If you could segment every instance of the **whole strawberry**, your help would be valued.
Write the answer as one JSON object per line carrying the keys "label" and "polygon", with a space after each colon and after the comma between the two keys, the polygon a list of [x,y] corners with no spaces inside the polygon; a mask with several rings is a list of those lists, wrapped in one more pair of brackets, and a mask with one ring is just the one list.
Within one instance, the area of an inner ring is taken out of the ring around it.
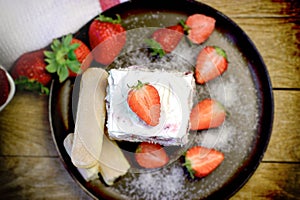
{"label": "whole strawberry", "polygon": [[219,47],[215,46],[207,46],[198,54],[196,63],[195,74],[196,82],[200,84],[203,84],[219,76],[225,72],[227,70],[228,64],[227,56],[225,51]]}
{"label": "whole strawberry", "polygon": [[204,177],[208,175],[212,172],[221,164],[224,159],[224,154],[216,150],[203,147],[199,146],[196,146],[191,148],[186,152],[185,157],[185,161],[184,165],[187,169],[192,179],[196,176],[196,177],[200,178]]}
{"label": "whole strawberry", "polygon": [[151,47],[153,51],[152,55],[157,55],[157,54],[161,57],[168,53],[172,52],[175,49],[182,38],[184,34],[184,30],[182,26],[178,24],[178,25],[171,26],[164,28],[159,29],[155,31],[152,35],[150,40],[146,40],[147,44]]}
{"label": "whole strawberry", "polygon": [[142,142],[138,147],[136,150],[135,154],[135,158],[137,162],[141,167],[148,168],[157,168],[162,167],[168,163],[169,162],[169,158],[165,150],[163,149],[161,145],[157,144],[150,143],[146,142]]}
{"label": "whole strawberry", "polygon": [[8,97],[10,91],[10,87],[8,79],[5,71],[0,67],[0,106],[2,106],[6,101]]}
{"label": "whole strawberry", "polygon": [[52,41],[51,47],[51,51],[44,51],[46,58],[45,60],[48,64],[46,68],[48,72],[53,73],[57,73],[59,77],[59,81],[62,82],[69,77],[74,77],[76,76],[87,68],[88,68],[92,60],[89,48],[80,40],[74,38],[73,39],[71,33],[60,40],[56,39]]}
{"label": "whole strawberry", "polygon": [[130,91],[128,93],[127,101],[129,106],[134,113],[143,121],[147,124],[151,126],[155,126],[159,124],[160,114],[161,108],[160,97],[158,92],[156,88],[148,83],[143,83],[139,80],[137,86],[132,86]]}
{"label": "whole strawberry", "polygon": [[41,93],[49,94],[49,90],[47,87],[51,81],[52,77],[50,73],[46,70],[46,64],[44,60],[44,51],[43,49],[41,50],[35,51],[23,54],[18,59],[13,65],[11,73],[17,87],[19,89],[23,90],[38,91]]}
{"label": "whole strawberry", "polygon": [[89,28],[89,37],[90,45],[93,50],[93,55],[96,61],[104,65],[110,64],[119,54],[126,42],[126,32],[125,28],[121,24],[121,19],[119,15],[117,15],[117,19],[115,20],[111,18],[101,15],[94,20],[91,24]]}
{"label": "whole strawberry", "polygon": [[198,104],[193,107],[190,116],[191,130],[202,130],[211,128],[215,128],[221,125],[225,120],[226,116],[226,112],[224,108],[220,103],[215,100],[211,99],[205,99],[201,101]]}

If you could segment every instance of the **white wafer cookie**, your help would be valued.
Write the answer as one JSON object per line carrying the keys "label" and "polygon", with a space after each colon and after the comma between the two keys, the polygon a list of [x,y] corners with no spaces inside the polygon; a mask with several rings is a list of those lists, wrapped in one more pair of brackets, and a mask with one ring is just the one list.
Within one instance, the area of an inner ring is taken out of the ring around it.
{"label": "white wafer cookie", "polygon": [[89,68],[83,73],[82,78],[80,84],[80,88],[77,112],[74,135],[74,144],[72,148],[71,155],[72,161],[75,166],[82,167],[90,167],[94,165],[96,161],[100,161],[100,157],[102,148],[102,144],[106,111],[105,108],[105,101],[107,81],[108,74],[105,70],[98,68]]}
{"label": "white wafer cookie", "polygon": [[[93,180],[98,178],[98,174],[100,170],[99,167],[99,165],[96,161],[95,165],[89,168],[77,168],[80,173],[86,181],[88,181]],[[74,135],[75,134],[71,133],[67,135],[67,136],[64,140],[64,146],[66,150],[69,155],[70,156],[74,140]]]}

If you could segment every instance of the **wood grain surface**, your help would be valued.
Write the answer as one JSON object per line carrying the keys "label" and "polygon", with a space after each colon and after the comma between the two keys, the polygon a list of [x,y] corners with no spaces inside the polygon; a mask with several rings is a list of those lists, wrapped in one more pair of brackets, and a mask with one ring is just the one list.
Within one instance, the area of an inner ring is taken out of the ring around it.
{"label": "wood grain surface", "polygon": [[[272,81],[275,107],[274,125],[272,135],[266,152],[260,165],[248,182],[231,199],[300,199],[300,105],[300,5],[299,1],[245,0],[238,1],[224,0],[204,0],[203,2],[215,8],[235,21],[249,36],[261,54],[267,66]],[[0,114],[0,199],[91,199],[76,183],[67,172],[59,158],[51,136],[48,119],[48,97],[26,92],[17,91],[13,100]]]}

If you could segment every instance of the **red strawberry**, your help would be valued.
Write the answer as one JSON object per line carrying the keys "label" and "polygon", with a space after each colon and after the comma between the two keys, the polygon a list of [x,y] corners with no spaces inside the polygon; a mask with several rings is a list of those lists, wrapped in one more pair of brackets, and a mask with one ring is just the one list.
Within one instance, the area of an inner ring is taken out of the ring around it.
{"label": "red strawberry", "polygon": [[213,149],[209,149],[204,147],[198,146],[197,146],[190,148],[186,153],[185,157],[185,161],[184,165],[187,169],[188,170],[191,177],[194,178],[194,176],[199,177],[199,178],[204,177],[208,175],[213,171],[221,164],[224,159],[224,155],[223,153]]}
{"label": "red strawberry", "polygon": [[137,162],[141,167],[148,168],[157,168],[161,167],[165,165],[169,162],[169,158],[167,154],[161,145],[152,143],[142,142],[138,147],[135,154],[135,158]]}
{"label": "red strawberry", "polygon": [[46,95],[49,91],[47,87],[44,86],[46,86],[51,82],[52,78],[51,74],[47,72],[46,68],[46,64],[44,60],[44,50],[37,50],[39,51],[35,51],[27,53],[26,53],[19,57],[12,68],[12,77],[14,78],[15,82],[19,89],[34,91],[38,90],[42,93],[46,93]]}
{"label": "red strawberry", "polygon": [[133,88],[129,91],[127,99],[128,104],[132,111],[136,113],[138,117],[142,120],[147,124],[151,126],[155,126],[159,124],[160,112],[160,97],[158,92],[156,88],[153,86],[147,83],[143,83],[139,80],[136,86],[130,87]]}
{"label": "red strawberry", "polygon": [[168,27],[159,29],[155,31],[152,35],[152,37],[154,41],[155,42],[159,43],[159,45],[153,44],[152,45],[153,41],[145,41],[151,46],[155,53],[157,51],[156,48],[162,49],[165,52],[159,56],[163,56],[165,53],[169,53],[174,50],[182,38],[184,34],[184,31],[182,26],[180,25],[173,25],[175,26],[170,26]]}
{"label": "red strawberry", "polygon": [[212,33],[215,27],[215,19],[201,14],[196,14],[189,16],[184,24],[188,27],[184,29],[187,30],[188,34],[188,38],[194,43],[199,44],[203,42],[208,39],[208,38]]}
{"label": "red strawberry", "polygon": [[10,87],[8,79],[6,73],[3,69],[0,68],[0,106],[2,106],[6,101],[8,97],[10,91]]}
{"label": "red strawberry", "polygon": [[[81,65],[81,71],[85,71],[90,65],[90,64],[92,61],[92,55],[90,54],[90,50],[87,46],[87,45],[82,42],[81,40],[74,38],[71,40],[71,44],[79,44],[79,47],[75,49],[74,53],[75,53],[77,59]],[[71,70],[69,70],[69,76],[72,77],[76,77],[77,75],[77,73],[75,73]]]}
{"label": "red strawberry", "polygon": [[48,72],[53,73],[57,73],[59,77],[60,82],[62,82],[69,77],[75,77],[87,68],[88,68],[92,60],[89,48],[81,41],[77,39],[73,38],[71,34],[69,34],[61,39],[61,41],[57,39],[53,40],[51,47],[51,51],[44,51],[46,58],[45,60],[48,64],[46,68]]}
{"label": "red strawberry", "polygon": [[200,52],[197,58],[195,71],[195,75],[197,83],[202,84],[211,80],[219,76],[227,70],[228,64],[226,52],[222,49],[218,47],[214,46],[207,46]]}
{"label": "red strawberry", "polygon": [[96,61],[102,64],[107,65],[111,63],[119,54],[126,42],[126,33],[125,28],[123,28],[121,24],[121,19],[119,15],[117,15],[118,19],[114,20],[111,18],[101,15],[94,20],[91,24],[89,28],[89,37],[90,45],[93,50],[93,54]]}
{"label": "red strawberry", "polygon": [[218,102],[212,99],[206,99],[196,104],[198,105],[194,106],[191,112],[190,116],[191,130],[200,130],[218,127],[219,126],[224,122],[226,116],[226,112],[223,106]]}

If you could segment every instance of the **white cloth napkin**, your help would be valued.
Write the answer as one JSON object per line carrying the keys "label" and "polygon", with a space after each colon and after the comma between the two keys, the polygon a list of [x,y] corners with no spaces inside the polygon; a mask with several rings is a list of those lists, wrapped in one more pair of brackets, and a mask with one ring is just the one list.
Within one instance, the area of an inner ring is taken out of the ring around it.
{"label": "white cloth napkin", "polygon": [[15,60],[23,53],[36,50],[44,47],[51,43],[54,38],[60,37],[69,33],[74,33],[82,27],[86,23],[101,12],[116,4],[123,2],[127,0],[46,0],[0,0],[0,33],[1,37],[0,42],[0,64],[9,69]]}

